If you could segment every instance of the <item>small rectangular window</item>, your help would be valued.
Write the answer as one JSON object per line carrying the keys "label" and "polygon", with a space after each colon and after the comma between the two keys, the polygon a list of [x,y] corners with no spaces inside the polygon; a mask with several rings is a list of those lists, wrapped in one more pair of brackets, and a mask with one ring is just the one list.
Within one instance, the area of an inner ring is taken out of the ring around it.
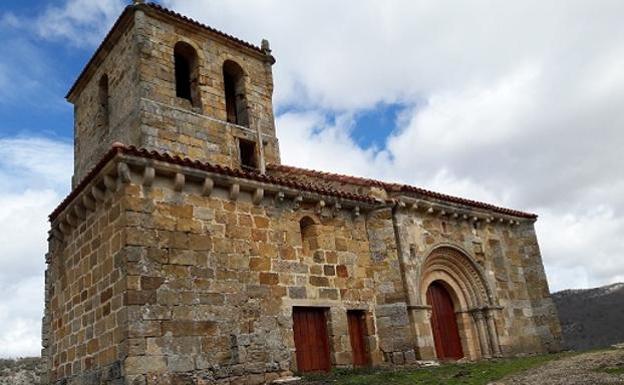
{"label": "small rectangular window", "polygon": [[252,169],[256,170],[257,166],[255,142],[243,139],[239,139],[239,153],[240,157],[241,167],[245,169]]}

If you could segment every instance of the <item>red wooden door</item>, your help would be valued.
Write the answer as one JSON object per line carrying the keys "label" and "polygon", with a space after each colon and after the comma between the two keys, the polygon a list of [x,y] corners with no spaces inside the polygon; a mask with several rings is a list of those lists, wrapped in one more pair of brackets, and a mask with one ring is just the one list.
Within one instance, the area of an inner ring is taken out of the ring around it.
{"label": "red wooden door", "polygon": [[451,296],[445,287],[440,282],[433,282],[429,287],[427,291],[427,302],[432,308],[432,312],[431,323],[437,356],[439,360],[458,359],[464,357],[457,324],[456,316]]}
{"label": "red wooden door", "polygon": [[302,372],[329,371],[331,366],[330,359],[329,344],[326,325],[325,309],[321,308],[309,308],[297,307],[293,309],[293,328],[298,370]]}
{"label": "red wooden door", "polygon": [[356,367],[363,367],[369,365],[369,359],[365,343],[365,313],[362,311],[348,311],[347,313],[349,332],[353,358],[353,365]]}

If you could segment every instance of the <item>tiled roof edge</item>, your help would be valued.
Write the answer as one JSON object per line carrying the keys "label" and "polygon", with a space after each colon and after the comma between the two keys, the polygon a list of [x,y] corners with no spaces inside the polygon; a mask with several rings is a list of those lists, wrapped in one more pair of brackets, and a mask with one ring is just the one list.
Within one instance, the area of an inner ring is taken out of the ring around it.
{"label": "tiled roof edge", "polygon": [[489,210],[500,213],[525,218],[534,219],[539,217],[535,214],[497,206],[487,203],[440,193],[414,186],[402,184],[384,182],[379,180],[327,172],[284,165],[269,164],[266,169],[290,173],[296,173],[305,175],[339,182],[371,187],[381,187],[390,192],[399,192],[416,193],[431,198],[472,207]]}
{"label": "tiled roof edge", "polygon": [[118,154],[122,154],[156,160],[178,165],[238,178],[248,179],[314,193],[322,195],[334,196],[339,198],[363,202],[369,204],[375,204],[379,202],[371,197],[337,190],[329,189],[323,187],[282,178],[213,164],[206,162],[202,162],[168,154],[116,143],[69,194],[54,210],[49,216],[50,222],[53,222],[64,209],[69,205],[109,162]]}
{"label": "tiled roof edge", "polygon": [[146,3],[145,6],[156,10],[183,21],[194,25],[225,38],[239,44],[263,54],[264,52],[261,47],[255,45],[219,30],[209,26],[187,16],[186,16],[155,3]]}

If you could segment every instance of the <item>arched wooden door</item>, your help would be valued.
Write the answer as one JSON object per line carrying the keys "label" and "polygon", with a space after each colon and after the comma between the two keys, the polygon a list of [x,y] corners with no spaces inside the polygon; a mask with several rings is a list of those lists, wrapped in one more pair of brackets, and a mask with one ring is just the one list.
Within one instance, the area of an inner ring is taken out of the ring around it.
{"label": "arched wooden door", "polygon": [[461,344],[453,302],[451,296],[443,284],[438,281],[434,281],[427,290],[427,304],[432,307],[431,325],[433,333],[436,351],[439,360],[457,360],[464,356]]}

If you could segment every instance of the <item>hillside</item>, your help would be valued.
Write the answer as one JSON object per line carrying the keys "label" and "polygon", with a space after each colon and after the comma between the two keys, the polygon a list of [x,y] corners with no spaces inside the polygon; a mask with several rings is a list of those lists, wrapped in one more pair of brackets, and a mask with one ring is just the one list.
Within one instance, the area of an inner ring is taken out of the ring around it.
{"label": "hillside", "polygon": [[0,385],[31,385],[38,384],[43,371],[42,363],[40,358],[22,358],[17,360],[9,359],[0,359]]}
{"label": "hillside", "polygon": [[553,298],[558,309],[562,327],[564,340],[564,345],[567,349],[582,350],[604,347],[624,342],[624,282],[591,289],[577,290],[565,290],[553,294]]}

